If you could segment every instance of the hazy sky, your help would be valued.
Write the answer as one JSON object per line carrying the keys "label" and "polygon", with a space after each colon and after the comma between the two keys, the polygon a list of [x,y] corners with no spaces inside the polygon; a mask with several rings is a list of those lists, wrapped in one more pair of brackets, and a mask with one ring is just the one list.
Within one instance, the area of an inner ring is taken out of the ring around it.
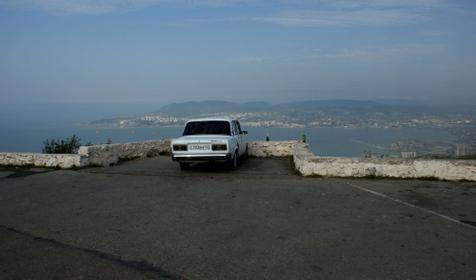
{"label": "hazy sky", "polygon": [[138,102],[162,102],[213,99],[237,101],[267,100],[273,102],[313,99],[346,98],[358,99],[407,98],[450,100],[476,100],[476,1],[450,0],[189,0],[0,0],[0,102],[5,103],[46,101],[69,102]]}

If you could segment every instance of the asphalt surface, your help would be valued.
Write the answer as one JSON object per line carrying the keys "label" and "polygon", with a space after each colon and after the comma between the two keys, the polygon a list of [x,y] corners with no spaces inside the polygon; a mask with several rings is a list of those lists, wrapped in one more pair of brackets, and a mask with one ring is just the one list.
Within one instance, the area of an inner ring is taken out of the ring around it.
{"label": "asphalt surface", "polygon": [[203,165],[184,172],[167,157],[125,162],[113,167],[84,169],[76,171],[59,171],[44,169],[0,169],[0,279],[476,279],[476,184],[432,181],[303,178],[294,174],[289,159],[246,159],[236,171],[229,171],[216,165]]}

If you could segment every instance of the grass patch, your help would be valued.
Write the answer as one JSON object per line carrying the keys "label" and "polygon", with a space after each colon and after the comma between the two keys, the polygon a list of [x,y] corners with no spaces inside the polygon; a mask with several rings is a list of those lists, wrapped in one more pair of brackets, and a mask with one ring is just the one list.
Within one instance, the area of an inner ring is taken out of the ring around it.
{"label": "grass patch", "polygon": [[464,160],[476,160],[476,155],[468,155],[466,156],[460,156],[455,159]]}
{"label": "grass patch", "polygon": [[121,162],[125,162],[134,160],[142,158],[139,156],[132,156],[134,157],[129,157],[119,158],[120,163]]}
{"label": "grass patch", "polygon": [[96,168],[103,167],[102,165],[94,163],[90,163],[86,166],[84,167],[87,168]]}
{"label": "grass patch", "polygon": [[[0,168],[5,169],[28,169],[38,167],[36,166],[29,164],[31,165],[20,165],[22,166],[17,165],[5,164],[0,164]],[[41,166],[40,168],[42,168]]]}
{"label": "grass patch", "polygon": [[82,168],[75,165],[69,168],[62,168],[62,167],[58,165],[54,166],[31,165],[32,164],[29,165],[0,165],[0,169],[6,169],[13,170],[11,169],[18,170],[38,169],[61,170],[78,170]]}
{"label": "grass patch", "polygon": [[460,179],[462,180],[458,180],[457,182],[466,183],[473,183],[476,181],[473,181],[465,179]]}
{"label": "grass patch", "polygon": [[[306,175],[308,176],[300,175],[306,178],[335,178],[342,179],[346,177],[336,177],[326,176],[314,174],[315,175]],[[301,174],[299,171],[298,172]]]}
{"label": "grass patch", "polygon": [[433,176],[427,177],[419,177],[415,178],[411,177],[396,177],[384,176],[370,175],[358,177],[352,177],[334,176],[312,175],[308,175],[310,176],[305,176],[303,177],[310,178],[322,178],[339,179],[362,180],[394,180],[407,181],[412,180],[423,181],[446,182],[463,182],[474,183],[474,181],[466,180],[453,180],[441,179]]}
{"label": "grass patch", "polygon": [[421,177],[417,178],[418,180],[429,181],[449,181],[447,180],[442,179],[432,176],[428,176],[430,177]]}
{"label": "grass patch", "polygon": [[457,156],[453,156],[437,155],[424,155],[422,156],[417,157],[414,159],[429,160],[476,160],[476,155]]}
{"label": "grass patch", "polygon": [[366,175],[368,176],[358,177],[344,177],[347,178],[359,179],[370,180],[406,180],[404,181],[410,180],[429,181],[437,181],[446,182],[450,180],[441,179],[433,176],[425,177],[415,177],[417,178],[409,177],[398,177],[384,176],[370,175]]}

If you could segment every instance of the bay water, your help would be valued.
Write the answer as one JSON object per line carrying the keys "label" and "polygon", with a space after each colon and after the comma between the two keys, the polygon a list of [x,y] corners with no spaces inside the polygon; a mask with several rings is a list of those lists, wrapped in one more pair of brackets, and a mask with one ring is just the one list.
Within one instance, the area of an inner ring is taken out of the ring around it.
{"label": "bay water", "polygon": [[[323,156],[363,156],[367,150],[375,154],[397,155],[388,149],[391,143],[404,139],[416,139],[421,141],[454,143],[457,139],[445,129],[435,128],[251,128],[243,127],[249,132],[247,140],[265,140],[267,134],[271,140],[301,140],[304,132],[307,141],[315,154]],[[103,128],[74,124],[34,124],[22,123],[18,124],[8,123],[0,123],[0,152],[41,152],[44,140],[70,137],[74,134],[80,137],[82,143],[102,144],[110,140],[115,143],[172,138],[181,137],[183,127],[175,127]]]}

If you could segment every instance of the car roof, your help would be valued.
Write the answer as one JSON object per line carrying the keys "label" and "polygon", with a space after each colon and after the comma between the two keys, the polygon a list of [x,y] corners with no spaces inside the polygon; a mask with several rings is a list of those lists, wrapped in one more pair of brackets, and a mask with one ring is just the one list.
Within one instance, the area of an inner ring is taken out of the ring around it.
{"label": "car roof", "polygon": [[187,121],[187,123],[189,122],[193,122],[210,121],[222,121],[231,122],[236,120],[237,119],[225,118],[201,118],[197,119],[192,119]]}

